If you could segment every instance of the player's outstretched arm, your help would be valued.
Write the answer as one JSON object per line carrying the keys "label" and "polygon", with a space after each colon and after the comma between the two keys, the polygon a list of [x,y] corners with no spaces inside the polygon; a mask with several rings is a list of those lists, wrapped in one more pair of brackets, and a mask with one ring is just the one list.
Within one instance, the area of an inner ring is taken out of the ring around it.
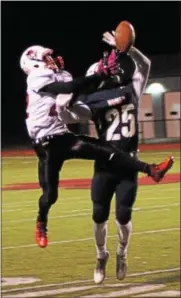
{"label": "player's outstretched arm", "polygon": [[145,79],[146,82],[148,77],[149,76],[151,64],[151,60],[147,57],[140,51],[135,47],[132,46],[129,51],[130,56],[134,59],[140,72],[141,72]]}
{"label": "player's outstretched arm", "polygon": [[151,62],[149,58],[147,57],[140,51],[136,48],[132,46],[129,51],[129,54],[136,63],[137,69],[135,73],[135,77],[133,77],[134,82],[133,83],[135,86],[135,90],[137,90],[138,96],[139,97],[141,96],[147,83],[150,72]]}
{"label": "player's outstretched arm", "polygon": [[111,106],[115,106],[121,104],[125,99],[126,95],[127,95],[132,92],[130,83],[129,85],[122,87],[124,88],[116,87],[118,88],[107,89],[95,92],[91,94],[87,95],[79,95],[76,99],[76,101],[78,101],[82,102],[88,106],[89,108],[95,112],[102,109],[107,108]]}
{"label": "player's outstretched arm", "polygon": [[49,84],[43,86],[39,91],[47,92],[56,95],[60,94],[78,93],[78,94],[82,93],[86,93],[86,88],[95,86],[93,92],[97,89],[101,82],[111,77],[116,75],[119,68],[119,65],[116,60],[116,55],[114,55],[110,54],[107,58],[107,63],[105,66],[104,59],[101,59],[98,64],[98,69],[95,74],[88,76],[79,77],[74,79],[74,80],[67,82],[52,82]]}
{"label": "player's outstretched arm", "polygon": [[98,74],[98,73],[88,77],[84,77],[84,76],[76,78],[72,81],[66,82],[54,82],[49,84],[45,86],[41,89],[39,91],[47,92],[55,95],[62,94],[77,93],[81,92],[81,90],[85,89],[91,85],[91,86],[95,86],[95,91],[97,88],[97,87],[101,82],[103,80],[107,77],[105,73],[102,73]]}

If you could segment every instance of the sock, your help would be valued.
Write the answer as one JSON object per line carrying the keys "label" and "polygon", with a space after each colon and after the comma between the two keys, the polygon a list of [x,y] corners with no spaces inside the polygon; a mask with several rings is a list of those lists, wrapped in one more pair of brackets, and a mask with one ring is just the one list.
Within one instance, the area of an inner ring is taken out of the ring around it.
{"label": "sock", "polygon": [[107,221],[106,221],[103,223],[97,224],[99,223],[94,222],[94,231],[95,243],[96,249],[97,259],[101,259],[105,258],[107,250],[106,248],[107,238]]}
{"label": "sock", "polygon": [[127,252],[129,244],[130,236],[131,238],[132,226],[132,222],[130,221],[125,225],[121,225],[116,219],[116,223],[118,232],[119,241],[117,250],[117,254],[121,255],[122,257],[126,259],[127,257]]}

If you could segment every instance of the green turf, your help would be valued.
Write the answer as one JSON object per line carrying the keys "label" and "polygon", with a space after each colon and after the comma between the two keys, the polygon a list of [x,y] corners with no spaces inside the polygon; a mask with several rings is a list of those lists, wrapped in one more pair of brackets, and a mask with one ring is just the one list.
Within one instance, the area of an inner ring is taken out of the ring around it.
{"label": "green turf", "polygon": [[[36,277],[42,280],[26,288],[44,284],[79,281],[85,281],[81,283],[76,282],[74,286],[94,286],[93,282],[86,282],[92,278],[95,261],[95,250],[92,230],[90,190],[70,190],[61,188],[59,192],[59,200],[51,209],[49,217],[49,238],[50,244],[46,250],[36,247],[34,239],[34,231],[38,200],[40,190],[2,191],[2,277]],[[133,215],[133,234],[131,240],[129,252],[129,268],[128,277],[119,284],[134,283],[165,284],[164,290],[180,290],[180,271],[176,270],[172,272],[161,272],[167,269],[180,268],[180,183],[172,183],[144,186],[140,185]],[[2,182],[3,186],[7,184],[29,182],[37,182],[36,164],[37,160],[33,157],[21,158],[2,158]],[[108,248],[111,256],[108,265],[106,284],[118,283],[115,278],[115,254],[117,243],[114,209],[114,200],[113,198],[109,226]],[[70,161],[65,163],[61,176],[63,178],[90,178],[92,174],[92,162],[84,161]],[[55,295],[55,297],[79,297],[85,295],[107,294],[122,288],[99,286],[101,287]],[[158,162],[171,153],[159,152],[146,153],[142,152],[139,157],[150,162]],[[174,152],[176,161],[170,173],[180,172],[180,155],[178,151]],[[129,276],[134,273],[142,273],[157,270],[161,273],[154,273],[133,277]],[[9,290],[11,286],[4,286],[2,290]],[[58,285],[56,289],[66,288]],[[4,293],[3,298],[11,294]],[[12,288],[25,286],[20,285]],[[17,290],[16,294],[21,295]],[[69,284],[68,288],[73,286]],[[48,289],[55,289],[54,287]]]}

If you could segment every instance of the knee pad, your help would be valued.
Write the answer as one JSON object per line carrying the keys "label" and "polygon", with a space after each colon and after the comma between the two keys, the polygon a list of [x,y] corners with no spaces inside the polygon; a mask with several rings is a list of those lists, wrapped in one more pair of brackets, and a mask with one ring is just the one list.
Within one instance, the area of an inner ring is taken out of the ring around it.
{"label": "knee pad", "polygon": [[95,223],[96,222],[98,224],[102,223],[108,220],[109,214],[109,209],[111,209],[107,206],[102,206],[98,204],[94,203],[93,208],[93,215],[92,217]]}
{"label": "knee pad", "polygon": [[116,219],[121,225],[125,225],[126,224],[131,220],[132,214],[132,208],[125,206],[122,205],[117,211],[116,209]]}

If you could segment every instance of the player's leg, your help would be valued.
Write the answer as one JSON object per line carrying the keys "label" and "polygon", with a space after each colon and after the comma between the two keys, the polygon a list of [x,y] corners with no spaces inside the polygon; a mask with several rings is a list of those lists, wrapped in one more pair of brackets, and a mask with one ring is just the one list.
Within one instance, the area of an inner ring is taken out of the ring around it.
{"label": "player's leg", "polygon": [[130,173],[126,172],[122,176],[119,183],[116,188],[116,221],[119,241],[118,244],[116,256],[116,274],[118,279],[121,280],[125,278],[127,271],[127,255],[132,229],[132,223],[131,219],[132,215],[132,208],[136,197],[137,189],[137,173]]}
{"label": "player's leg", "polygon": [[93,207],[93,216],[94,234],[96,250],[96,256],[97,260],[96,267],[94,271],[94,281],[98,284],[102,283],[105,278],[106,272],[106,266],[109,255],[107,248],[107,222],[109,217],[111,200],[115,189],[115,182],[113,178],[108,174],[103,172],[99,172],[95,171],[92,181],[91,190],[91,196]]}
{"label": "player's leg", "polygon": [[92,160],[96,159],[105,161],[109,161],[116,169],[123,170],[127,169],[134,172],[142,172],[147,174],[152,177],[153,181],[159,182],[163,177],[168,170],[172,167],[173,163],[173,157],[170,157],[160,164],[152,165],[141,161],[131,156],[127,153],[122,151],[119,151],[109,145],[108,144],[97,139],[85,136],[78,136],[72,135],[72,147],[69,153],[69,158],[75,158],[88,159]]}
{"label": "player's leg", "polygon": [[59,172],[63,164],[63,160],[53,143],[53,140],[51,140],[48,145],[38,144],[40,145],[35,146],[35,150],[37,155],[39,159],[38,166],[38,171],[39,183],[42,189],[42,194],[39,199],[39,207],[37,219],[36,232],[36,238],[37,244],[41,247],[46,247],[48,243],[47,233],[48,213],[50,208],[56,201],[58,197]]}

